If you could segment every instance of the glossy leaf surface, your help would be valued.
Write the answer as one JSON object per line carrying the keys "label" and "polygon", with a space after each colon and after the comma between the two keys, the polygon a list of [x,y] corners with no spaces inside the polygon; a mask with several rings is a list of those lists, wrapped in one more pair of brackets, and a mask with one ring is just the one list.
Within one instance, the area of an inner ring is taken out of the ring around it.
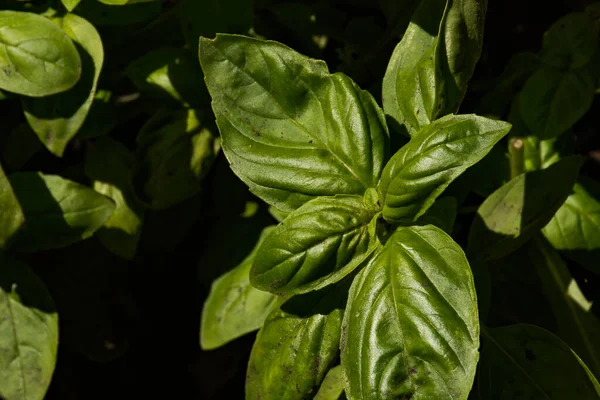
{"label": "glossy leaf surface", "polygon": [[51,152],[60,157],[63,153],[70,139],[74,137],[83,124],[90,110],[95,94],[97,84],[103,64],[104,56],[102,41],[94,26],[84,19],[74,14],[67,14],[63,18],[54,20],[78,47],[82,66],[81,76],[77,84],[67,91],[44,98],[23,98],[23,107],[27,120],[40,139]]}
{"label": "glossy leaf surface", "polygon": [[264,230],[257,245],[243,261],[233,269],[223,275],[213,282],[210,293],[204,304],[202,315],[200,342],[203,349],[208,350],[217,348],[245,334],[260,328],[269,314],[281,303],[280,298],[270,293],[256,289],[250,284],[249,273],[257,251],[264,238],[274,227],[269,227]]}
{"label": "glossy leaf surface", "polygon": [[55,366],[58,343],[58,316],[52,299],[46,287],[27,265],[4,255],[0,255],[0,398],[7,400],[43,400],[51,380]]}
{"label": "glossy leaf surface", "polygon": [[519,175],[501,187],[488,197],[480,206],[470,231],[468,246],[469,254],[479,260],[500,258],[517,249],[538,232],[547,224],[569,195],[577,177],[581,163],[581,159],[575,155],[561,160],[544,170],[531,172]]}
{"label": "glossy leaf surface", "polygon": [[344,384],[347,396],[352,399],[371,400],[388,400],[401,398],[424,399],[466,399],[471,388],[479,355],[479,326],[476,294],[470,267],[462,250],[451,238],[438,228],[429,225],[417,227],[400,227],[355,279],[351,289],[344,319],[341,346],[341,360],[344,373]]}
{"label": "glossy leaf surface", "polygon": [[115,205],[113,201],[90,188],[54,175],[46,175],[39,173],[29,173],[25,172],[12,174],[9,178],[16,196],[22,207],[26,223],[15,240],[15,248],[19,251],[35,251],[54,248],[64,247],[89,237],[103,225],[113,213],[115,209]]}
{"label": "glossy leaf surface", "polygon": [[376,222],[374,210],[368,208],[363,198],[359,196],[336,196],[318,198],[307,203],[292,213],[267,236],[263,244],[259,247],[251,272],[251,282],[257,288],[280,294],[304,292],[317,289],[340,280],[355,268],[374,251],[379,242],[376,236],[375,227]]}
{"label": "glossy leaf surface", "polygon": [[424,128],[393,156],[384,169],[378,189],[383,200],[383,215],[386,220],[392,222],[413,222],[426,212],[448,185],[468,168],[483,158],[491,149],[510,129],[510,124],[472,115],[452,115],[441,118]]}
{"label": "glossy leaf surface", "polygon": [[215,40],[202,39],[200,47],[200,59],[223,141],[223,149],[234,171],[250,188],[253,193],[282,211],[292,211],[312,198],[340,194],[363,194],[365,190],[376,185],[387,157],[388,136],[384,116],[372,96],[342,74],[330,74],[324,62],[308,58],[279,43],[229,35],[218,35]]}

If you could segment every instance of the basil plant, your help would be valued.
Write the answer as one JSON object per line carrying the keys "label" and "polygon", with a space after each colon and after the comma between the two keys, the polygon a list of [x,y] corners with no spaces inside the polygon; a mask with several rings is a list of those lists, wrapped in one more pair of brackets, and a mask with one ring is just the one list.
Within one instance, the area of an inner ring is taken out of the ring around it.
{"label": "basil plant", "polygon": [[[351,399],[467,399],[471,390],[479,358],[480,332],[477,297],[471,267],[461,247],[451,238],[443,221],[453,216],[443,191],[463,172],[483,158],[512,127],[508,122],[457,113],[481,50],[486,2],[482,0],[423,1],[414,14],[409,27],[392,55],[383,83],[383,110],[372,96],[342,73],[331,74],[325,62],[308,58],[279,43],[237,35],[218,34],[215,39],[201,38],[199,54],[222,142],[222,148],[232,169],[254,194],[270,205],[282,221],[276,226],[265,229],[255,249],[240,265],[215,281],[203,311],[201,341],[204,350],[215,348],[260,327],[247,368],[246,399],[338,399],[341,395]],[[407,135],[411,139],[399,149],[393,149],[389,135]]]}

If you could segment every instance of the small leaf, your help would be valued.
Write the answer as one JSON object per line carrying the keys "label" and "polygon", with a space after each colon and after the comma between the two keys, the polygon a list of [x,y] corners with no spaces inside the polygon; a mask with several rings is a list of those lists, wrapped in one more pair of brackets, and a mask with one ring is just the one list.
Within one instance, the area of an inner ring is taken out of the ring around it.
{"label": "small leaf", "polygon": [[259,247],[268,233],[274,228],[268,226],[262,233],[258,243],[249,255],[237,266],[214,281],[209,295],[203,306],[200,339],[202,349],[209,350],[217,348],[245,334],[261,328],[270,312],[281,304],[280,298],[270,293],[258,290],[250,284],[249,275],[251,266]]}
{"label": "small leaf", "polygon": [[113,213],[116,207],[113,201],[90,188],[54,175],[46,175],[39,173],[25,172],[10,174],[10,181],[14,189],[15,194],[21,205],[25,218],[25,225],[17,237],[15,243],[15,250],[28,252],[63,247],[88,238],[104,224]]}
{"label": "small leaf", "polygon": [[136,196],[143,204],[154,209],[165,209],[181,202],[191,197],[200,190],[202,181],[210,169],[220,148],[219,141],[215,136],[215,130],[210,122],[212,117],[209,111],[190,110],[171,112],[159,112],[144,125],[137,138],[137,145],[132,180],[133,189]]}
{"label": "small leaf", "polygon": [[538,237],[528,247],[528,253],[530,261],[535,267],[540,277],[546,297],[550,303],[557,322],[557,334],[563,340],[582,358],[596,376],[600,376],[600,332],[600,321],[590,308],[586,309],[581,305],[588,302],[560,256],[545,239]]}
{"label": "small leaf", "polygon": [[490,195],[481,205],[469,233],[468,252],[478,260],[490,260],[502,257],[516,250],[547,224],[569,195],[577,177],[582,161],[578,156],[571,156],[559,161],[546,169],[522,174],[513,179]]}
{"label": "small leaf", "polygon": [[9,181],[0,165],[0,249],[6,249],[25,221],[23,212]]}
{"label": "small leaf", "polygon": [[173,100],[182,104],[187,107],[201,107],[206,105],[210,102],[206,86],[202,79],[202,72],[197,63],[186,49],[174,48],[161,48],[153,51],[137,59],[127,66],[125,73],[139,89],[153,95],[158,98]]}
{"label": "small leaf", "polygon": [[278,294],[301,293],[318,289],[335,282],[347,275],[372,253],[379,243],[375,233],[377,217],[373,211],[369,210],[360,196],[323,197],[312,200],[292,213],[270,233],[259,248],[251,270],[251,282],[255,287]]}
{"label": "small leaf", "polygon": [[423,0],[415,13],[401,41],[396,47],[388,65],[383,84],[383,102],[385,111],[397,125],[405,127],[409,134],[414,135],[422,128],[436,119],[451,113],[456,113],[466,92],[467,84],[472,75],[481,53],[487,0]]}
{"label": "small leaf", "polygon": [[75,7],[79,4],[81,0],[61,0],[63,5],[64,5],[67,10],[67,11],[72,12]]}
{"label": "small leaf", "polygon": [[342,376],[342,371],[341,364],[329,370],[329,371],[325,377],[314,399],[315,400],[338,400],[343,393]]}
{"label": "small leaf", "polygon": [[291,213],[281,211],[270,205],[268,210],[272,217],[278,222],[283,222],[287,216]]}
{"label": "small leaf", "polygon": [[43,400],[51,380],[56,362],[58,342],[58,317],[53,300],[44,284],[27,265],[1,254],[0,256],[0,398],[7,400]]}
{"label": "small leaf", "polygon": [[552,25],[549,30],[545,32],[540,58],[545,64],[558,68],[568,68],[575,69],[584,66],[590,61],[596,50],[598,32],[592,22],[592,18],[587,14],[583,12],[573,12],[561,18]]}
{"label": "small leaf", "polygon": [[246,399],[275,399],[300,400],[311,398],[313,393],[317,391],[326,374],[337,359],[343,314],[351,279],[347,279],[319,291],[293,297],[276,310],[271,313],[257,336],[248,365],[246,381]]}
{"label": "small leaf", "polygon": [[68,14],[57,22],[64,31],[78,46],[82,64],[82,74],[77,84],[67,91],[49,97],[39,98],[31,98],[23,97],[22,101],[26,118],[32,128],[47,148],[54,154],[61,157],[67,144],[75,135],[84,123],[94,99],[97,84],[104,60],[104,53],[101,38],[94,26],[82,18],[74,14]]}
{"label": "small leaf", "polygon": [[133,164],[133,156],[124,145],[106,136],[95,143],[88,152],[85,164],[85,173],[93,182],[94,190],[112,199],[116,205],[115,211],[111,216],[96,233],[97,237],[108,250],[117,255],[126,259],[134,259],[140,237],[144,216],[144,207],[134,198],[130,187],[131,171]]}
{"label": "small leaf", "polygon": [[478,375],[479,398],[487,400],[542,399],[556,400],[569,399],[598,399],[600,395],[600,385],[577,355],[561,340],[546,330],[532,325],[521,324],[493,329],[482,329],[484,341]]}
{"label": "small leaf", "polygon": [[572,192],[548,224],[541,230],[555,249],[561,250],[564,254],[597,273],[600,273],[600,267],[598,263],[600,252],[600,183],[581,176],[575,185]]}
{"label": "small leaf", "polygon": [[546,67],[542,67],[529,78],[520,94],[519,107],[524,121],[529,129],[542,139],[547,139],[555,137],[565,132],[575,124],[588,110],[592,104],[595,93],[595,85],[590,75],[586,69],[571,70],[565,71],[557,70]]}
{"label": "small leaf", "polygon": [[32,13],[0,10],[0,26],[2,33],[0,40],[0,49],[4,55],[0,59],[0,89],[28,96],[37,97],[47,96],[68,90],[76,84],[80,77],[81,71],[81,59],[71,39],[55,24],[46,18]]}
{"label": "small leaf", "polygon": [[450,115],[442,118],[425,127],[394,155],[384,169],[378,189],[384,202],[383,215],[388,222],[413,222],[423,215],[450,183],[471,166],[483,158],[491,149],[510,129],[510,124],[500,121],[496,121],[473,115]]}
{"label": "small leaf", "polygon": [[373,400],[410,399],[466,399],[471,389],[479,354],[479,327],[476,294],[470,267],[462,250],[450,237],[434,226],[399,227],[355,279],[352,285],[344,318],[341,345],[341,357],[346,395],[351,399]]}
{"label": "small leaf", "polygon": [[200,59],[223,141],[223,150],[234,171],[250,188],[253,193],[281,211],[292,211],[315,197],[342,194],[363,194],[366,189],[375,186],[387,157],[388,135],[383,114],[371,95],[357,87],[355,83],[343,74],[330,75],[324,62],[305,57],[278,43],[231,35],[218,35],[215,40],[202,39],[200,47]]}

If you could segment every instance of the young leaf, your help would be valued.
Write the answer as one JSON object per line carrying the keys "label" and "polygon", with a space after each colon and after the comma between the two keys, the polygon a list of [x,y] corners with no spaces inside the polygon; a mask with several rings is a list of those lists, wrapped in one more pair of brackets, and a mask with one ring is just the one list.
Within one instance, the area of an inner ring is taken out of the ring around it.
{"label": "young leaf", "polygon": [[479,353],[479,326],[476,294],[470,267],[462,250],[450,237],[434,226],[401,227],[391,235],[383,248],[356,277],[352,285],[344,318],[341,345],[341,362],[343,370],[345,391],[349,398],[367,400],[414,398],[433,399],[466,399],[472,386]]}
{"label": "young leaf", "polygon": [[375,231],[377,218],[374,210],[370,210],[361,196],[341,196],[332,197],[321,197],[308,202],[292,213],[270,233],[259,248],[252,266],[250,280],[255,287],[278,294],[301,293],[318,289],[335,282],[347,275],[372,253],[379,244]]}
{"label": "young leaf", "polygon": [[456,113],[466,92],[467,84],[472,75],[481,52],[485,14],[487,7],[487,0],[423,0],[413,16],[410,24],[390,59],[383,83],[383,100],[385,112],[396,123],[404,126],[412,136],[422,128],[439,117],[452,113]]}
{"label": "young leaf", "polygon": [[3,55],[0,59],[0,89],[28,96],[39,97],[55,94],[69,89],[74,86],[81,76],[81,59],[71,39],[55,24],[48,19],[33,13],[4,10],[0,12],[0,26],[2,30],[2,38],[0,38],[0,49]]}
{"label": "young leaf", "polygon": [[520,324],[494,329],[482,329],[484,341],[478,375],[479,398],[483,400],[542,399],[598,399],[600,395],[600,384],[573,350],[551,333],[541,328],[532,325]]}
{"label": "young leaf", "polygon": [[343,393],[344,389],[342,383],[342,371],[341,364],[329,370],[329,371],[325,377],[314,399],[315,400],[338,400]]}
{"label": "young leaf", "polygon": [[56,21],[64,31],[78,46],[82,67],[82,74],[77,84],[67,91],[44,98],[22,98],[25,115],[30,125],[47,148],[56,155],[61,157],[67,144],[75,135],[84,123],[93,101],[104,58],[104,53],[101,38],[94,26],[82,18],[74,14],[68,14]]}
{"label": "young leaf", "polygon": [[213,282],[210,293],[203,306],[200,339],[202,349],[209,350],[217,348],[245,334],[260,328],[271,311],[280,305],[280,298],[270,293],[258,290],[250,284],[249,275],[253,260],[259,247],[268,233],[272,231],[273,227],[269,227],[264,229],[256,246],[248,256],[237,266],[232,270],[223,275]]}
{"label": "young leaf", "polygon": [[468,244],[468,253],[479,261],[496,259],[504,256],[516,250],[547,224],[569,195],[577,177],[582,160],[579,156],[570,156],[557,162],[546,169],[522,174],[513,179],[498,189],[483,202],[479,208],[470,230]]}
{"label": "young leaf", "polygon": [[468,168],[483,158],[491,149],[510,129],[510,124],[473,115],[450,115],[435,121],[424,128],[393,156],[384,169],[378,188],[381,197],[384,201],[383,216],[388,222],[413,222],[423,215],[448,185]]}
{"label": "young leaf", "polygon": [[139,200],[148,207],[155,209],[166,209],[191,197],[201,189],[201,182],[210,169],[220,148],[218,139],[212,124],[210,112],[190,109],[173,112],[159,112],[144,125],[137,138],[137,147],[132,178],[132,182],[134,193]]}
{"label": "young leaf", "polygon": [[315,197],[342,194],[363,194],[366,189],[375,186],[387,157],[388,135],[384,117],[372,96],[343,74],[330,74],[324,62],[307,58],[278,43],[231,35],[218,35],[215,40],[202,39],[200,46],[200,59],[223,141],[223,149],[234,171],[250,188],[253,193],[282,211],[292,211]]}
{"label": "young leaf", "polygon": [[97,237],[108,250],[117,255],[126,259],[133,259],[136,252],[141,233],[141,229],[144,218],[144,208],[133,196],[130,186],[131,172],[133,165],[133,156],[124,145],[108,137],[105,137],[94,143],[92,148],[88,151],[85,166],[85,173],[93,182],[94,190],[112,199],[116,205],[115,211],[111,216],[96,233]]}
{"label": "young leaf", "polygon": [[555,249],[561,250],[564,254],[600,274],[599,258],[600,252],[600,183],[581,176],[575,185],[572,192],[548,224],[543,228],[542,232]]}
{"label": "young leaf", "polygon": [[25,222],[23,212],[19,203],[14,193],[10,183],[5,174],[1,166],[0,167],[0,249],[5,249],[9,244],[17,232]]}
{"label": "young leaf", "polygon": [[573,12],[557,20],[544,35],[542,50],[540,56],[541,60],[546,64],[553,67],[561,69],[569,68],[574,69],[582,67],[590,61],[596,51],[598,30],[594,27],[591,16],[583,12]]}
{"label": "young leaf", "polygon": [[560,256],[545,239],[538,237],[528,246],[529,258],[537,270],[542,282],[546,297],[550,303],[557,320],[557,334],[563,340],[580,356],[596,376],[600,376],[600,325],[600,321],[591,310],[585,309],[582,305],[588,302]]}
{"label": "young leaf", "polygon": [[202,79],[202,72],[194,59],[186,49],[176,48],[163,48],[152,51],[129,64],[125,72],[138,88],[161,99],[175,100],[187,107],[198,107],[207,106],[210,100],[206,87]]}
{"label": "young leaf", "polygon": [[592,104],[595,93],[595,85],[590,75],[586,69],[570,70],[563,71],[546,67],[542,67],[530,77],[519,95],[519,107],[524,121],[529,129],[542,139],[547,139],[555,137],[565,132],[575,124],[588,110]]}
{"label": "young leaf", "polygon": [[298,400],[309,398],[316,391],[337,358],[344,309],[351,280],[347,279],[339,283],[315,292],[293,297],[269,315],[263,327],[258,334],[249,360],[246,381],[246,399],[275,399]]}
{"label": "young leaf", "polygon": [[77,6],[81,0],[61,0],[63,5],[64,5],[67,10],[67,11],[72,12]]}
{"label": "young leaf", "polygon": [[58,318],[54,304],[46,287],[27,265],[1,254],[0,257],[0,398],[8,400],[43,400],[55,369],[58,341]]}
{"label": "young leaf", "polygon": [[41,173],[25,173],[10,174],[10,181],[14,189],[15,194],[22,207],[26,222],[22,230],[16,238],[15,245],[16,250],[28,252],[63,247],[88,238],[104,224],[113,213],[115,209],[115,205],[112,200],[96,192],[92,189],[54,175],[45,175]]}

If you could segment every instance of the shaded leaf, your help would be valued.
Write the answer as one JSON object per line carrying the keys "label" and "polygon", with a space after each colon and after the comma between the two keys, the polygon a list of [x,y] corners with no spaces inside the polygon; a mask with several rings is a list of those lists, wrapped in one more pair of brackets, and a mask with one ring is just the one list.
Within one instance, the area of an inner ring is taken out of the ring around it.
{"label": "shaded leaf", "polygon": [[419,218],[418,223],[435,225],[449,235],[451,235],[453,230],[457,212],[457,206],[458,204],[455,198],[451,196],[443,196],[445,197],[438,198],[425,214]]}
{"label": "shaded leaf", "polygon": [[479,355],[479,326],[476,294],[470,267],[462,250],[452,239],[438,228],[430,225],[418,227],[400,227],[355,279],[352,285],[344,318],[341,345],[341,356],[346,394],[349,398],[366,400],[419,399],[466,399],[471,388]]}
{"label": "shaded leaf", "polygon": [[338,400],[344,391],[342,383],[342,371],[341,364],[329,370],[322,383],[319,390],[313,400]]}
{"label": "shaded leaf", "polygon": [[0,249],[5,249],[13,239],[15,235],[25,222],[23,212],[9,181],[1,167],[0,168]]}
{"label": "shaded leaf", "polygon": [[598,32],[592,22],[592,18],[587,14],[583,12],[574,12],[566,15],[558,20],[545,32],[540,57],[543,62],[553,67],[560,68],[569,68],[573,69],[582,67],[590,61],[596,50]]}
{"label": "shaded leaf", "polygon": [[312,198],[340,194],[363,194],[366,189],[375,186],[387,157],[388,136],[383,114],[372,97],[343,74],[330,75],[323,61],[309,59],[278,43],[230,35],[218,35],[216,40],[203,39],[200,48],[200,57],[223,142],[223,149],[234,171],[250,188],[253,193],[282,211],[292,211]]}
{"label": "shaded leaf", "polygon": [[104,4],[98,0],[86,0],[80,2],[74,12],[89,21],[96,26],[100,26],[104,25],[111,26],[125,26],[143,22],[157,16],[161,13],[163,6],[161,1],[157,1],[139,2],[117,6]]}

